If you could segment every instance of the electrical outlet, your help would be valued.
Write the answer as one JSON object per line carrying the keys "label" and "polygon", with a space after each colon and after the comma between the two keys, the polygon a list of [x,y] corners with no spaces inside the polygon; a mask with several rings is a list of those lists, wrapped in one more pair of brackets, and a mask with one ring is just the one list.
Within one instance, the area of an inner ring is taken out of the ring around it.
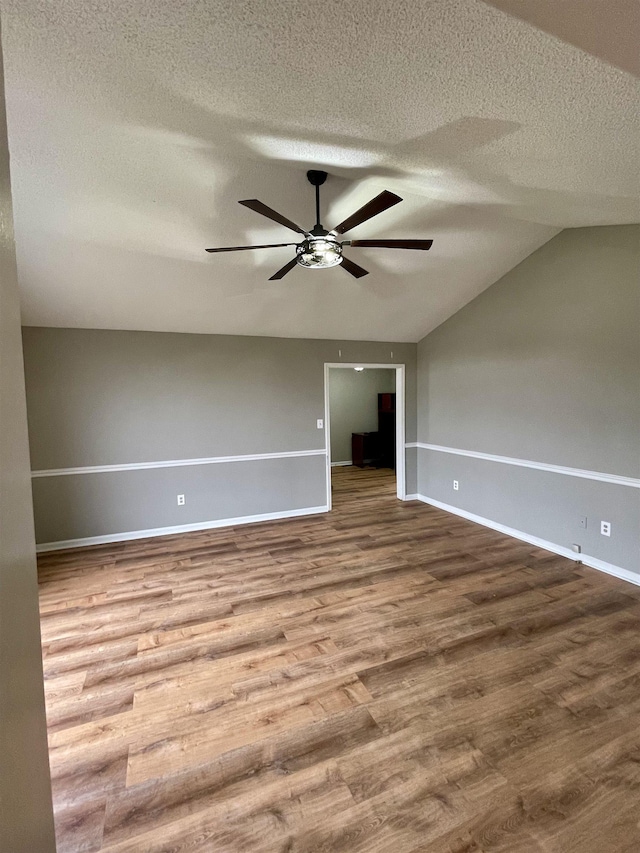
{"label": "electrical outlet", "polygon": [[572,550],[577,553],[581,553],[581,545],[576,543],[575,542],[572,546]]}
{"label": "electrical outlet", "polygon": [[181,495],[177,495],[177,502],[178,506],[184,506],[185,504],[185,496],[186,495],[182,494]]}
{"label": "electrical outlet", "polygon": [[323,419],[317,419],[317,429],[323,429]]}
{"label": "electrical outlet", "polygon": [[585,516],[581,516],[580,518],[579,525],[581,528],[586,529],[587,527],[587,517]]}
{"label": "electrical outlet", "polygon": [[453,480],[453,489],[457,491],[458,489],[459,491],[459,481],[457,480]]}
{"label": "electrical outlet", "polygon": [[601,521],[601,526],[600,531],[602,535],[609,537],[611,536],[611,523],[606,521]]}

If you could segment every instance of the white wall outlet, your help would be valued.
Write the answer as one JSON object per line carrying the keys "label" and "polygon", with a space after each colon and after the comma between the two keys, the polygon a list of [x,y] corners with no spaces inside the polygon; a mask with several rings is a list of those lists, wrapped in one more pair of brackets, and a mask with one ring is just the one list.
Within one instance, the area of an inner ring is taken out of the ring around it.
{"label": "white wall outlet", "polygon": [[579,524],[581,528],[586,529],[587,527],[587,517],[585,516],[581,516],[580,519]]}
{"label": "white wall outlet", "polygon": [[459,481],[457,480],[453,480],[453,489],[457,491],[458,489],[459,491]]}
{"label": "white wall outlet", "polygon": [[317,419],[317,429],[323,429],[323,419]]}
{"label": "white wall outlet", "polygon": [[577,553],[581,553],[581,545],[576,543],[575,543],[573,544],[572,545],[572,550]]}
{"label": "white wall outlet", "polygon": [[178,506],[184,506],[185,504],[185,496],[184,494],[181,494],[177,495],[177,502]]}
{"label": "white wall outlet", "polygon": [[606,521],[601,521],[601,527],[600,531],[602,535],[609,537],[611,536],[611,523]]}

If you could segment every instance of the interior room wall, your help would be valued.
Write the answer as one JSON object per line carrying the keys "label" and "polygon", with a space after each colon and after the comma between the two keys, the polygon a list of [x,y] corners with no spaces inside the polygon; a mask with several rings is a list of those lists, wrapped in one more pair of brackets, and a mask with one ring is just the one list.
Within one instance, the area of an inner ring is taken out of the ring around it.
{"label": "interior room wall", "polygon": [[[566,229],[421,341],[418,347],[418,492],[426,498],[568,549],[575,543],[581,546],[585,562],[640,573],[640,229],[639,225]],[[611,537],[600,534],[601,520],[611,522]]]}
{"label": "interior room wall", "polygon": [[341,463],[351,464],[351,437],[353,432],[375,432],[378,427],[378,393],[395,392],[395,371],[388,369],[365,369],[359,372],[352,369],[334,368],[329,370],[329,385],[331,457],[332,464]]}
{"label": "interior room wall", "polygon": [[0,850],[9,853],[54,853],[55,847],[47,746],[33,521],[29,473],[29,460],[19,305],[13,228],[2,58],[0,47],[0,539]]}
{"label": "interior room wall", "polygon": [[[324,418],[324,363],[343,361],[406,364],[406,436],[416,441],[416,344],[285,339],[121,331],[42,328],[23,329],[27,396],[37,542],[44,543],[115,536],[176,527],[193,526],[272,515],[322,511],[326,505],[326,461],[324,430],[317,430],[316,421]],[[413,472],[408,472],[408,487],[415,487],[415,458]],[[178,494],[185,495],[185,506],[177,506]]]}

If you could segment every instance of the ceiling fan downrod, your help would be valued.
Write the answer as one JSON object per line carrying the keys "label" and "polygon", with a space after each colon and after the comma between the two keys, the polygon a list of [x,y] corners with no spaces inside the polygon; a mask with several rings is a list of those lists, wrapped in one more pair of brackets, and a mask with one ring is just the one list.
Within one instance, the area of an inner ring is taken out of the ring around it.
{"label": "ceiling fan downrod", "polygon": [[315,187],[316,213],[316,223],[314,228],[311,233],[314,234],[323,235],[327,233],[322,227],[320,219],[320,186],[324,184],[327,178],[327,172],[320,170],[307,170],[307,178],[311,184]]}

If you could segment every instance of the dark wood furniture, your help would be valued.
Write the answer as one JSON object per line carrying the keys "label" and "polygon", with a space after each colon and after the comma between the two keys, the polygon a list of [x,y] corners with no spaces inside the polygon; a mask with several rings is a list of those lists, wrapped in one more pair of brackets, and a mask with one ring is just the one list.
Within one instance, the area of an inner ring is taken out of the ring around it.
{"label": "dark wood furniture", "polygon": [[378,444],[378,432],[369,432],[367,433],[352,433],[352,465],[363,468],[366,462],[376,462],[379,455]]}
{"label": "dark wood furniture", "polygon": [[396,393],[378,393],[378,467],[390,468],[395,469],[396,459]]}
{"label": "dark wood furniture", "polygon": [[379,393],[378,398],[378,432],[352,433],[352,464],[357,467],[363,467],[368,462],[379,468],[388,468],[395,469],[396,455],[395,441],[396,437],[396,393]]}

